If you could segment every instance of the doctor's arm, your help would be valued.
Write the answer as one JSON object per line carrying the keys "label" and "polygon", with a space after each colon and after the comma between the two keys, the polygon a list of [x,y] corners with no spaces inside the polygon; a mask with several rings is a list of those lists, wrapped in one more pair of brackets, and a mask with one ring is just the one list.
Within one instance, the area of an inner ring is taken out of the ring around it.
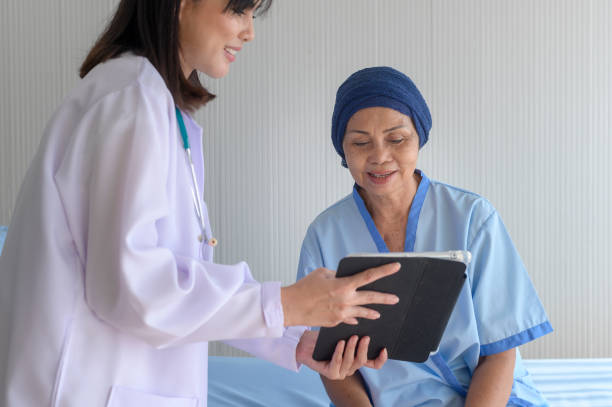
{"label": "doctor's arm", "polygon": [[[281,293],[284,316],[284,325],[289,327],[284,330],[282,337],[244,340],[225,340],[228,344],[289,369],[297,370],[300,364],[304,364],[324,376],[336,379],[342,378],[363,366],[379,369],[388,358],[385,350],[374,360],[367,360],[367,349],[369,338],[361,338],[357,344],[357,337],[345,344],[339,342],[332,360],[327,362],[319,362],[311,358],[319,331],[308,331],[302,326],[295,326],[299,323],[313,325],[333,326],[340,322],[352,324],[357,323],[356,317],[371,318],[378,318],[378,312],[360,305],[370,303],[380,303],[395,304],[398,299],[393,295],[364,291],[356,291],[358,287],[397,271],[398,264],[390,264],[376,268],[370,269],[351,277],[336,279],[334,272],[322,268],[315,270],[303,279],[288,287],[283,287]],[[288,360],[286,354],[295,353],[295,360]]]}
{"label": "doctor's arm", "polygon": [[465,406],[469,407],[488,406],[486,407],[506,406],[510,397],[513,381],[513,375],[516,357],[516,347],[500,353],[481,357],[479,363],[474,372],[466,400]]}
{"label": "doctor's arm", "polygon": [[178,186],[172,172],[175,157],[181,157],[177,126],[171,119],[174,113],[156,92],[145,86],[130,86],[98,103],[89,116],[94,118],[89,126],[83,126],[88,132],[99,136],[87,138],[95,143],[95,154],[88,155],[89,167],[85,185],[78,189],[72,181],[72,160],[63,161],[56,177],[58,188],[80,196],[78,201],[83,203],[83,229],[80,255],[84,269],[84,287],[87,304],[96,316],[123,333],[140,339],[158,348],[186,343],[234,338],[277,337],[283,333],[283,321],[279,283],[259,283],[253,279],[247,264],[221,265],[199,259],[167,246],[163,234],[168,232],[163,227],[177,210],[172,199]]}

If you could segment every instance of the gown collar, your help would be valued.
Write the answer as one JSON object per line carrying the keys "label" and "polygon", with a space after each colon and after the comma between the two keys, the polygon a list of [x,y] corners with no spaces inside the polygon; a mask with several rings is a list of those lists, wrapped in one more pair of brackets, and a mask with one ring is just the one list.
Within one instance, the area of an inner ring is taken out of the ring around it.
{"label": "gown collar", "polygon": [[[421,180],[418,187],[412,202],[406,226],[406,233],[404,249],[405,253],[414,251],[415,242],[419,216],[424,201],[430,184],[430,182],[426,175],[420,170],[416,168],[415,173],[421,176]],[[353,190],[353,198],[376,246],[379,252],[389,252],[387,245],[377,229],[371,215],[367,209],[363,200],[358,191],[359,187],[355,184]]]}

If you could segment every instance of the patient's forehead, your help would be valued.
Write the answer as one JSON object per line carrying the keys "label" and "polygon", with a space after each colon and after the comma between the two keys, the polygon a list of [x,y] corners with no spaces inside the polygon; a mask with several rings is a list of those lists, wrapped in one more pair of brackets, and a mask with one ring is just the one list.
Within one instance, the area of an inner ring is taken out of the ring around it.
{"label": "patient's forehead", "polygon": [[367,128],[374,128],[380,131],[388,130],[400,127],[408,129],[410,131],[416,131],[412,119],[408,116],[391,108],[383,107],[369,107],[357,111],[348,121],[345,135],[355,130],[368,131]]}

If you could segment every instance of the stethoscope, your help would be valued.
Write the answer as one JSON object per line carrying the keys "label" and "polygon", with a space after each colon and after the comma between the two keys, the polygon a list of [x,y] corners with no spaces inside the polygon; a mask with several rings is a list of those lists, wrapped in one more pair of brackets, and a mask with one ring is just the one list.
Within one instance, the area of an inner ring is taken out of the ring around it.
{"label": "stethoscope", "polygon": [[192,159],[191,151],[185,126],[181,113],[178,107],[175,107],[176,115],[183,144],[184,149],[186,153],[187,158],[190,169],[192,181],[192,188],[191,188],[195,211],[199,222],[201,233],[198,237],[199,242],[203,241],[212,247],[216,246],[218,242],[213,236],[209,240],[206,235],[206,228],[204,220],[202,205],[198,186],[196,178],[194,165]]}

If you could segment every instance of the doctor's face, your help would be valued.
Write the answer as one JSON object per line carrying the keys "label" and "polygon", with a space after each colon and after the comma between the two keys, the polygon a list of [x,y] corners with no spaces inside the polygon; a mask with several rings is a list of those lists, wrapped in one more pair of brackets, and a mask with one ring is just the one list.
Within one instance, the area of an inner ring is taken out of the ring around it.
{"label": "doctor's face", "polygon": [[386,196],[400,194],[408,188],[413,189],[415,184],[414,172],[416,168],[419,149],[419,137],[411,118],[395,110],[384,107],[373,107],[360,110],[353,115],[348,122],[343,142],[343,147],[348,168],[356,183],[364,189],[366,193],[376,196]]}
{"label": "doctor's face", "polygon": [[188,77],[194,69],[214,78],[220,78],[226,75],[229,71],[230,64],[235,61],[238,53],[245,43],[254,39],[253,16],[256,7],[239,12],[230,10],[224,11],[227,5],[227,0],[182,0],[179,17],[179,37],[181,64],[186,77]]}

